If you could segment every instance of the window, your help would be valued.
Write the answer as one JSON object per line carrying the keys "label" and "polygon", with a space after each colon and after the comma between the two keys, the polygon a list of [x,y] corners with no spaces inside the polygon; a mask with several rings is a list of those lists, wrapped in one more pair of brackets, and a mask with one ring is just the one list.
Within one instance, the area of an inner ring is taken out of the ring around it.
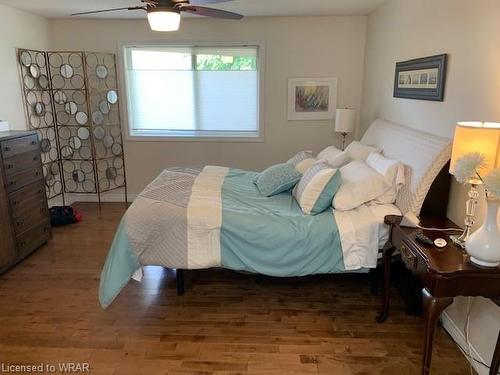
{"label": "window", "polygon": [[126,46],[124,50],[128,101],[129,123],[129,134],[133,137],[211,137],[255,138],[260,137],[259,120],[259,48],[255,46],[200,47],[196,46]]}

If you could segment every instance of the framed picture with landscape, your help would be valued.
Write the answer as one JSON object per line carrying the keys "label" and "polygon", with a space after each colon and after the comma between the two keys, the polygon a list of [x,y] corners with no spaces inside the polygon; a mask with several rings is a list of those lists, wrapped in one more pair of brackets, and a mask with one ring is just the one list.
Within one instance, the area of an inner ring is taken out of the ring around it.
{"label": "framed picture with landscape", "polygon": [[337,78],[298,78],[294,79],[290,79],[288,83],[288,120],[327,120],[334,119],[337,99]]}
{"label": "framed picture with landscape", "polygon": [[435,101],[444,101],[444,95],[447,58],[446,54],[439,55],[415,59],[397,63],[396,66],[394,88],[394,97],[402,98],[428,100]]}

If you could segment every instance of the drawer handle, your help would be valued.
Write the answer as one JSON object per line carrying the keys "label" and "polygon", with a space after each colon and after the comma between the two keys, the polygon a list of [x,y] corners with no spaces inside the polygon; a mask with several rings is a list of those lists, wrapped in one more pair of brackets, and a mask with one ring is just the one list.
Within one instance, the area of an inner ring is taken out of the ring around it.
{"label": "drawer handle", "polygon": [[32,145],[36,145],[36,140],[35,142],[34,140],[29,143]]}
{"label": "drawer handle", "polygon": [[412,253],[406,246],[403,245],[402,244],[400,249],[402,254],[404,258],[408,259],[408,261],[412,262],[411,267],[415,270],[417,269],[418,265],[418,260],[417,256]]}
{"label": "drawer handle", "polygon": [[48,227],[44,227],[43,230],[44,233],[46,233],[50,230],[49,229]]}
{"label": "drawer handle", "polygon": [[33,161],[35,161],[39,160],[38,156],[34,156],[36,157],[33,157]]}
{"label": "drawer handle", "polygon": [[10,147],[4,147],[4,151],[8,152],[12,150],[11,149]]}
{"label": "drawer handle", "polygon": [[44,190],[42,189],[38,189],[37,193],[40,194],[42,194]]}
{"label": "drawer handle", "polygon": [[24,222],[23,220],[19,220],[16,224],[17,226],[21,226],[25,223]]}
{"label": "drawer handle", "polygon": [[408,258],[413,259],[415,258],[415,255],[410,251],[409,250],[405,245],[401,245],[401,246],[400,250],[403,255]]}
{"label": "drawer handle", "polygon": [[13,203],[13,207],[14,206],[18,205],[19,202],[18,201],[14,201]]}
{"label": "drawer handle", "polygon": [[16,181],[11,181],[10,183],[9,181],[9,186],[13,186],[16,185]]}
{"label": "drawer handle", "polygon": [[36,176],[39,176],[40,174],[39,170],[38,172],[37,170],[35,173]]}
{"label": "drawer handle", "polygon": [[15,167],[14,166],[13,164],[8,164],[7,167],[7,169],[11,169]]}

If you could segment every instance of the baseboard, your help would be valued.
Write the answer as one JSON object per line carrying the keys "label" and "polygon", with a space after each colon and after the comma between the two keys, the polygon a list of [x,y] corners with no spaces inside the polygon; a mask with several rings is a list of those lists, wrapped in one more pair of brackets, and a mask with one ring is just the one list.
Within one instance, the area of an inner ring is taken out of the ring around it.
{"label": "baseboard", "polygon": [[[468,348],[465,336],[464,335],[461,330],[455,323],[447,313],[445,310],[441,315],[441,321],[445,330],[448,332],[455,342],[465,350]],[[476,372],[480,375],[488,375],[489,370],[480,364],[473,360],[472,361],[472,366]],[[471,351],[473,356],[477,359],[485,363],[487,363],[482,357],[472,344],[471,346]],[[469,357],[465,356],[468,361],[469,361]]]}
{"label": "baseboard", "polygon": [[[65,194],[65,204],[70,205],[76,202],[98,202],[98,196],[95,194]],[[101,202],[124,202],[125,198],[124,193],[106,193],[101,195]],[[62,198],[58,197],[53,199],[49,202],[51,206],[62,205]],[[137,198],[137,194],[127,194],[128,202],[131,203]]]}

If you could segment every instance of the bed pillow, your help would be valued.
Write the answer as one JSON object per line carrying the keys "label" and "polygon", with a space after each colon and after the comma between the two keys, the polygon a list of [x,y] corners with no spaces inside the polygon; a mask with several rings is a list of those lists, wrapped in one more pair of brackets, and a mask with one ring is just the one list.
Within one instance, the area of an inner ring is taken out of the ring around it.
{"label": "bed pillow", "polygon": [[317,159],[313,157],[312,151],[301,151],[287,161],[287,163],[292,164],[295,168],[298,171],[302,174],[308,169],[315,163]]}
{"label": "bed pillow", "polygon": [[333,207],[337,210],[344,211],[353,209],[365,203],[376,199],[388,191],[390,187],[383,176],[369,166],[363,161],[355,160],[340,169],[342,183],[338,191],[333,200]]}
{"label": "bed pillow", "polygon": [[341,183],[341,178],[339,170],[332,168],[325,162],[318,162],[305,172],[293,192],[295,198],[302,210],[304,214],[311,215],[316,215],[322,212],[331,206],[331,202]]}
{"label": "bed pillow", "polygon": [[379,153],[372,153],[367,157],[366,163],[380,174],[383,175],[386,181],[391,187],[386,193],[378,197],[375,201],[375,203],[382,204],[390,204],[395,203],[398,193],[405,183],[404,165],[396,160],[389,159]]}
{"label": "bed pillow", "polygon": [[365,161],[371,153],[379,153],[381,150],[375,147],[362,144],[362,142],[354,141],[348,145],[345,151],[347,153],[351,160],[361,160]]}
{"label": "bed pillow", "polygon": [[318,159],[327,159],[327,160],[331,158],[332,159],[343,152],[344,151],[340,150],[334,146],[328,146],[320,152],[317,156]]}
{"label": "bed pillow", "polygon": [[296,170],[292,164],[284,163],[272,166],[260,173],[254,181],[260,193],[265,196],[268,197],[284,192],[293,188],[301,178],[301,173]]}
{"label": "bed pillow", "polygon": [[334,146],[329,146],[323,150],[317,155],[317,159],[325,159],[332,168],[339,168],[345,165],[351,161],[348,153],[340,150]]}

